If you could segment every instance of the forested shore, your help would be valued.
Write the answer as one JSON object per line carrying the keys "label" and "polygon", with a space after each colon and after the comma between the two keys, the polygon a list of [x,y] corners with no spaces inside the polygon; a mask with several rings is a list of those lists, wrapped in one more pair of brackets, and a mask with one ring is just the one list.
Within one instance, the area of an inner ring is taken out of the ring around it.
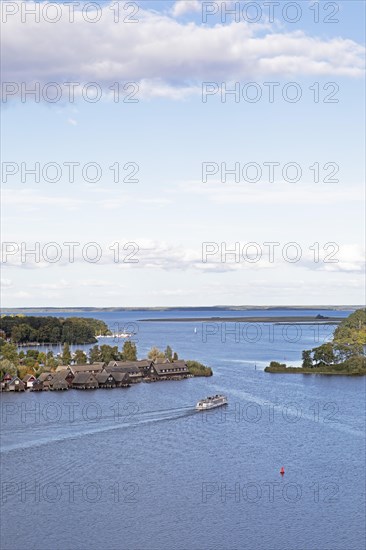
{"label": "forested shore", "polygon": [[344,319],[336,329],[331,342],[327,342],[310,350],[304,350],[302,353],[302,367],[296,367],[288,366],[284,363],[280,363],[276,361],[271,361],[270,365],[265,368],[265,372],[276,373],[309,374],[340,375],[366,375],[366,359],[365,355],[366,337],[366,313],[365,309],[359,309]]}

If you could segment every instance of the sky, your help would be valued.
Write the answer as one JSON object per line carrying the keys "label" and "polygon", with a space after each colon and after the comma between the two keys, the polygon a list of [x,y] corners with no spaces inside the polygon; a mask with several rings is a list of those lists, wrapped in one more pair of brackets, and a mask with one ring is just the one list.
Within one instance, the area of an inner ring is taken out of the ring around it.
{"label": "sky", "polygon": [[2,298],[2,307],[278,305],[356,305],[364,303],[364,145],[364,43],[365,3],[357,1],[332,2],[236,2],[178,1],[160,1],[73,3],[2,2]]}

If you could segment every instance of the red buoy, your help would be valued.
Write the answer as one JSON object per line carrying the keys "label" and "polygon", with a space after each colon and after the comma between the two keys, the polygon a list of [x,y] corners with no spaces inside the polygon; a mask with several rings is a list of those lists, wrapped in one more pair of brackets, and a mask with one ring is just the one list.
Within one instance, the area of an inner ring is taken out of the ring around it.
{"label": "red buoy", "polygon": [[284,475],[285,472],[284,467],[281,467],[280,472],[281,475]]}

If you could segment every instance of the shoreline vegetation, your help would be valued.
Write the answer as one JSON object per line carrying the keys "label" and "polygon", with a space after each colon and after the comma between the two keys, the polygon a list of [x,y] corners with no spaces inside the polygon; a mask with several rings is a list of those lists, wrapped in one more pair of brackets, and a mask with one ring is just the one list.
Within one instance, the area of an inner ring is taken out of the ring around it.
{"label": "shoreline vegetation", "polygon": [[269,366],[265,368],[265,372],[274,373],[305,374],[339,375],[354,376],[366,376],[366,359],[365,355],[366,337],[366,313],[365,309],[358,309],[341,322],[335,331],[331,342],[328,342],[310,350],[304,350],[302,353],[302,367],[294,367],[275,361],[271,361]]}
{"label": "shoreline vegetation", "polygon": [[96,335],[108,336],[112,334],[105,322],[94,318],[72,317],[67,318],[50,316],[26,316],[22,314],[14,315],[2,315],[0,321],[0,337],[19,345],[44,344],[51,344],[55,345],[66,344],[93,344],[98,342]]}

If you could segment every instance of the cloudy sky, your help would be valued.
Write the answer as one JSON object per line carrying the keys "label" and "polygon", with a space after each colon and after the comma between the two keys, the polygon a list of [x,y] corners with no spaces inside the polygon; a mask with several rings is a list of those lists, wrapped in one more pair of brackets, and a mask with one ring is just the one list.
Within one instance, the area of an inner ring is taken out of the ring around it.
{"label": "cloudy sky", "polygon": [[270,9],[262,2],[147,1],[69,5],[63,3],[3,2],[2,177],[2,306],[174,306],[232,304],[273,305],[280,304],[363,304],[364,102],[364,35],[365,5],[361,2],[312,2],[278,3]]}

